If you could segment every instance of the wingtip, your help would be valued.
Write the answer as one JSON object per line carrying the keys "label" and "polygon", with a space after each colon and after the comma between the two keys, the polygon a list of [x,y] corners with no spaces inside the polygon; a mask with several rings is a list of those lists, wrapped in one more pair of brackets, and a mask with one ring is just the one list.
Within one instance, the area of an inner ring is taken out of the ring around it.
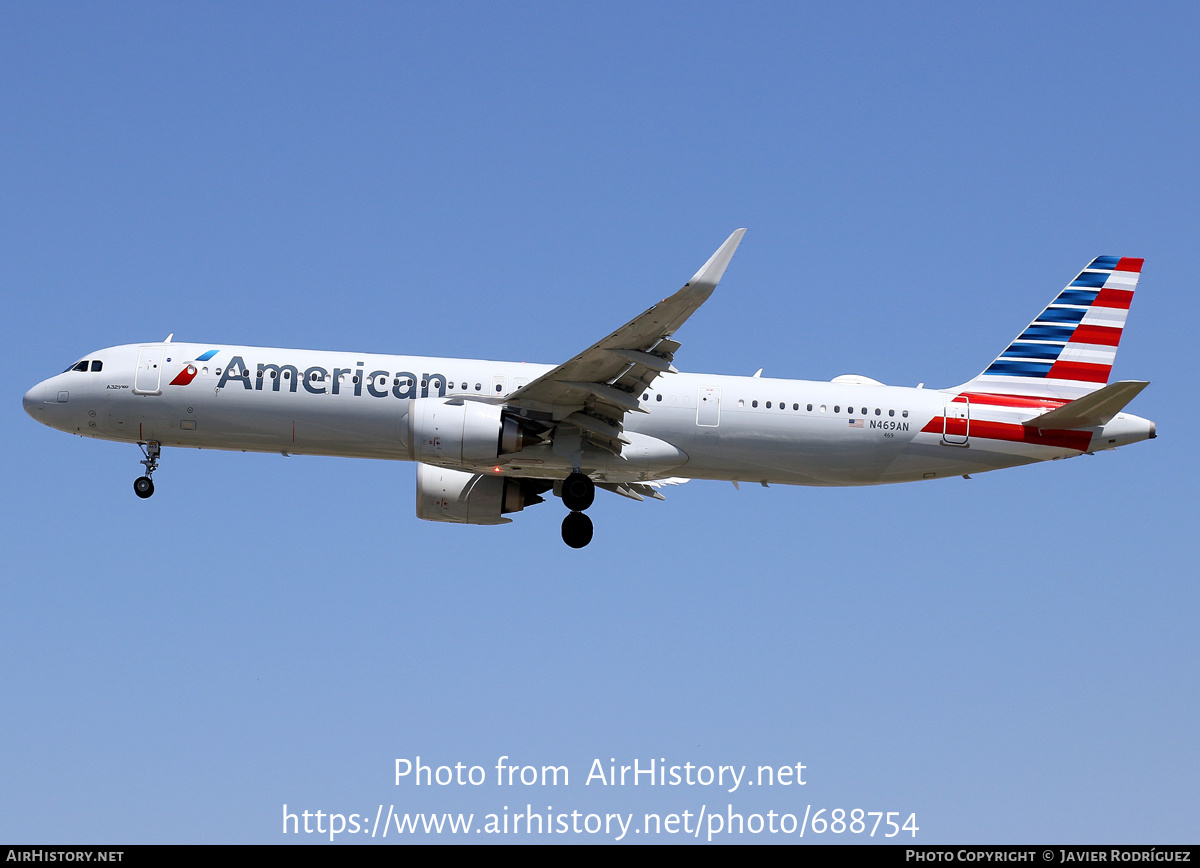
{"label": "wingtip", "polygon": [[714,287],[719,283],[742,238],[747,229],[739,228],[732,233],[710,258],[696,273],[688,283],[691,287],[701,283]]}

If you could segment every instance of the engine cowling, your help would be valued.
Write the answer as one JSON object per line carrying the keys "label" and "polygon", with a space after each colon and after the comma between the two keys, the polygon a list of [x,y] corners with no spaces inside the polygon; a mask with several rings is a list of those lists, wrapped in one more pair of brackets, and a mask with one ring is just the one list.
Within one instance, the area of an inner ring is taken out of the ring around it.
{"label": "engine cowling", "polygon": [[483,525],[501,524],[511,522],[503,515],[521,511],[526,507],[543,501],[539,494],[549,489],[552,483],[539,480],[522,480],[505,477],[498,474],[478,474],[419,463],[417,467],[416,512],[418,517],[425,520]]}
{"label": "engine cowling", "polygon": [[505,414],[503,406],[472,401],[429,398],[415,400],[408,416],[408,441],[412,460],[420,462],[479,463],[492,462],[502,455],[515,453],[539,438],[524,430],[517,419]]}

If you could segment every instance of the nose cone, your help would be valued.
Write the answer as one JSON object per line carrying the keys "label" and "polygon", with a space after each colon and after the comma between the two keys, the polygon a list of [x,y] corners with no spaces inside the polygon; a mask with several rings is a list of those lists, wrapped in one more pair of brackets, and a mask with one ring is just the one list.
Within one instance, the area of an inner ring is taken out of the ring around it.
{"label": "nose cone", "polygon": [[43,421],[40,415],[44,402],[43,396],[45,389],[44,383],[40,383],[24,393],[23,400],[23,406],[25,411],[33,418],[39,421]]}

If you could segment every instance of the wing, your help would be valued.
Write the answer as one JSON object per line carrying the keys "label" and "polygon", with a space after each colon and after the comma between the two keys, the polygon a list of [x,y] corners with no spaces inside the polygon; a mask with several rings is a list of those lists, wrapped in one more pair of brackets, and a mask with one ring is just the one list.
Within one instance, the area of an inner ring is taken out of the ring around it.
{"label": "wing", "polygon": [[671,363],[680,344],[669,337],[710,297],[723,275],[746,230],[738,228],[682,288],[581,353],[508,396],[507,404],[544,416],[556,423],[575,425],[585,440],[617,454],[628,441],[622,434],[624,414],[631,412],[644,412],[638,398],[660,374],[676,372]]}

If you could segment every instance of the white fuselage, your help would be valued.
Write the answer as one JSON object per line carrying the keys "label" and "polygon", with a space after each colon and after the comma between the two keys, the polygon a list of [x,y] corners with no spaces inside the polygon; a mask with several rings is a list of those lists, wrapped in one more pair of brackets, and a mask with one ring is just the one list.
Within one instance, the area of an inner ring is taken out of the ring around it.
{"label": "white fuselage", "polygon": [[[1054,432],[1024,427],[1021,423],[1058,405],[1051,400],[1005,403],[990,396],[882,385],[674,373],[664,374],[639,399],[644,412],[627,413],[623,428],[628,442],[619,456],[584,443],[582,471],[601,481],[633,482],[675,477],[809,485],[869,485],[967,474],[1111,448],[1155,436],[1152,422],[1122,412],[1101,428]],[[409,418],[423,399],[497,403],[553,366],[509,362],[177,343],[116,346],[89,354],[87,371],[70,370],[40,383],[25,394],[25,409],[40,422],[63,431],[109,440],[214,449],[426,461],[411,443]],[[469,462],[447,455],[431,462],[467,470],[498,470],[506,476],[557,479],[571,472],[570,449],[545,441],[485,462]]]}

